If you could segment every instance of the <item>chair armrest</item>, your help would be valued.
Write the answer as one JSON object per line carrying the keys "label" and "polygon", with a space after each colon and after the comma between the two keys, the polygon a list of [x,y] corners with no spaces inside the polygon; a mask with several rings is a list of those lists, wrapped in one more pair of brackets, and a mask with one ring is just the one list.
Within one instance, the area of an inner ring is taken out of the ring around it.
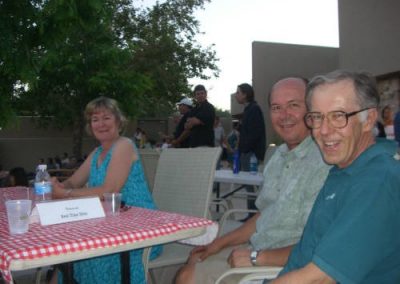
{"label": "chair armrest", "polygon": [[223,231],[223,227],[229,216],[235,213],[257,213],[258,211],[259,210],[249,209],[231,209],[229,210],[228,210],[224,213],[219,222],[219,230],[217,236],[217,237],[221,236],[221,235]]}
{"label": "chair armrest", "polygon": [[219,277],[215,283],[215,284],[219,284],[224,278],[230,276],[230,275],[245,274],[245,276],[241,278],[240,283],[242,283],[242,281],[255,280],[268,279],[272,279],[276,278],[279,273],[282,269],[284,267],[264,266],[254,266],[250,267],[246,267],[234,268],[230,269],[225,272]]}

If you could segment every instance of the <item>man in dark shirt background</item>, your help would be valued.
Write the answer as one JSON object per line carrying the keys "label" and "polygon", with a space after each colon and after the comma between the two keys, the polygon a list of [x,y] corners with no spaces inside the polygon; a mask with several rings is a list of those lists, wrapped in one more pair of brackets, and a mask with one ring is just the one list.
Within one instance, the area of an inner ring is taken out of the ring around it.
{"label": "man in dark shirt background", "polygon": [[[245,106],[240,125],[239,132],[239,144],[238,148],[240,153],[240,166],[242,171],[250,171],[250,159],[252,155],[255,155],[259,163],[264,160],[264,158],[266,147],[266,141],[264,117],[261,109],[254,99],[254,91],[252,86],[244,82],[237,87],[236,97],[237,103],[245,105]],[[256,209],[254,199],[248,199],[248,209]],[[247,192],[254,192],[253,186],[247,186],[246,188]]]}
{"label": "man in dark shirt background", "polygon": [[187,121],[185,125],[185,130],[189,130],[189,136],[188,141],[189,147],[198,147],[203,146],[214,147],[214,128],[213,128],[215,117],[215,111],[214,106],[207,101],[207,91],[203,85],[197,85],[194,89],[194,94],[196,101],[196,106],[193,110],[189,112]]}

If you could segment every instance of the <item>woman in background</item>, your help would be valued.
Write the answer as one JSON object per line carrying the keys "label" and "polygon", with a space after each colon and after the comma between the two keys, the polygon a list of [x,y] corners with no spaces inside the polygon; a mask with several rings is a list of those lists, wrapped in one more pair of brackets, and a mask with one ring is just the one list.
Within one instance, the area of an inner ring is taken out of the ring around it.
{"label": "woman in background", "polygon": [[394,140],[395,137],[394,132],[394,120],[393,122],[394,117],[393,112],[390,106],[388,105],[383,108],[381,113],[384,129],[386,137],[387,138],[385,139]]}
{"label": "woman in background", "polygon": [[[87,123],[87,131],[97,139],[100,144],[88,157],[72,176],[62,183],[53,178],[53,198],[65,198],[97,195],[101,198],[105,192],[122,192],[122,201],[127,205],[155,209],[154,203],[150,194],[136,147],[130,139],[121,136],[125,125],[126,121],[115,100],[104,97],[100,97],[88,103],[85,110],[85,116]],[[121,283],[120,254],[113,255],[94,258],[86,260],[77,261],[73,263],[74,278],[79,284],[90,283]],[[145,283],[142,261],[142,249],[130,251],[130,263],[131,283]],[[161,251],[161,247],[156,247],[153,251],[151,258],[158,256]],[[87,182],[89,187],[84,187]]]}
{"label": "woman in background", "polygon": [[9,171],[9,186],[24,186],[28,187],[29,185],[29,183],[25,169],[21,167],[15,167]]}

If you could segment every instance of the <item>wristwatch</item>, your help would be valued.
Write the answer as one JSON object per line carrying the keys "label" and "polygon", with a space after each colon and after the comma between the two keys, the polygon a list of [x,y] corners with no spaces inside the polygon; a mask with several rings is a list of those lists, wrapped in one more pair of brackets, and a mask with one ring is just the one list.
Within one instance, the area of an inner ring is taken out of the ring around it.
{"label": "wristwatch", "polygon": [[257,257],[259,253],[259,250],[253,250],[252,252],[251,250],[250,259],[250,260],[253,266],[256,266],[257,264]]}

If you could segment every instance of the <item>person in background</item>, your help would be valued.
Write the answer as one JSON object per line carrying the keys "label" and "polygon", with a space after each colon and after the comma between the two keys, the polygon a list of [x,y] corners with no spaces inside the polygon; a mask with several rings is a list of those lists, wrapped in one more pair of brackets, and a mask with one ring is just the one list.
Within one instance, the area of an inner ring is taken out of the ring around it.
{"label": "person in background", "polygon": [[390,106],[388,105],[383,108],[381,113],[386,139],[393,140],[395,139],[394,129],[393,112]]}
{"label": "person in background", "polygon": [[222,150],[220,158],[217,165],[217,169],[218,169],[222,166],[222,161],[226,161],[227,159],[226,138],[224,129],[221,124],[220,118],[219,116],[215,116],[214,127],[214,146],[217,147],[221,147]]}
{"label": "person in background", "polygon": [[223,147],[224,142],[225,138],[225,134],[224,129],[221,124],[220,118],[219,116],[215,116],[214,125],[214,146],[217,147]]}
{"label": "person in background", "polygon": [[[245,171],[250,171],[250,159],[254,154],[258,160],[258,164],[263,161],[266,149],[266,141],[264,117],[261,109],[254,99],[254,91],[252,86],[244,82],[237,87],[236,97],[237,103],[245,105],[245,106],[239,129],[239,144],[238,148],[240,153],[240,170]],[[247,205],[248,209],[256,209],[254,199],[249,198],[247,201]],[[254,192],[253,186],[246,186],[246,192]],[[249,214],[249,218],[254,214]]]}
{"label": "person in background", "polygon": [[61,169],[62,165],[62,163],[60,158],[57,154],[57,156],[55,156],[54,161],[56,165],[56,169]]}
{"label": "person in background", "polygon": [[8,178],[9,172],[3,169],[3,167],[0,163],[0,187],[4,187],[7,186],[8,182]]}
{"label": "person in background", "polygon": [[207,91],[203,85],[197,85],[194,89],[194,94],[196,101],[196,106],[189,113],[187,121],[185,124],[185,130],[184,135],[189,135],[188,141],[189,147],[199,147],[203,146],[214,147],[214,131],[213,127],[215,118],[215,111],[214,106],[207,101]]}
{"label": "person in background", "polygon": [[62,168],[66,168],[70,162],[69,156],[67,152],[64,152],[63,155],[63,159],[62,157],[61,164]]}
{"label": "person in background", "polygon": [[190,112],[193,108],[193,103],[191,99],[187,98],[183,98],[177,103],[179,111],[181,115],[181,116],[173,134],[173,140],[171,141],[171,145],[176,148],[188,148],[189,146],[188,135],[184,134],[185,126],[186,123]]}
{"label": "person in background", "polygon": [[399,92],[397,97],[398,101],[399,110],[397,112],[395,116],[394,122],[394,126],[395,138],[396,142],[398,143],[397,158],[400,159],[400,92]]}
{"label": "person in background", "polygon": [[57,169],[57,166],[54,162],[53,158],[49,157],[47,159],[47,170],[53,169]]}
{"label": "person in background", "polygon": [[[195,248],[190,254],[187,264],[178,272],[176,284],[200,284],[215,283],[216,279],[225,271],[232,267],[244,267],[269,265],[274,266],[283,266],[286,262],[293,245],[298,242],[315,198],[321,187],[328,173],[330,167],[323,162],[319,149],[312,139],[303,119],[306,112],[305,97],[306,81],[301,78],[284,78],[273,85],[269,98],[270,118],[274,129],[284,142],[275,152],[265,167],[263,187],[256,202],[259,212],[235,230],[217,238],[208,245]],[[228,278],[225,283],[238,283],[238,278]]]}
{"label": "person in background", "polygon": [[28,187],[29,185],[29,183],[26,171],[25,170],[23,167],[14,167],[16,168],[12,168],[9,172],[9,186],[24,186]]}
{"label": "person in background", "polygon": [[233,158],[234,152],[238,149],[239,135],[239,122],[237,121],[233,121],[232,126],[232,130],[227,137],[227,152],[228,162],[231,164],[233,164]]}
{"label": "person in background", "polygon": [[[52,178],[53,188],[53,198],[58,199],[73,197],[91,196],[96,195],[102,198],[105,192],[122,192],[122,201],[129,206],[136,206],[151,209],[156,209],[146,181],[137,149],[132,140],[122,136],[126,121],[115,100],[105,97],[100,97],[88,103],[85,110],[85,116],[87,124],[87,131],[99,141],[100,145],[92,151],[88,157],[70,178],[61,183],[56,178]],[[73,262],[74,279],[79,283],[120,283],[120,254],[111,255]],[[135,279],[135,283],[145,283],[144,272],[142,262],[142,249],[130,251],[131,279]],[[150,258],[156,257],[161,252],[161,247],[156,247]]]}
{"label": "person in background", "polygon": [[312,134],[322,153],[325,162],[334,165],[329,174],[316,200],[305,227],[301,240],[292,251],[288,262],[277,279],[271,282],[275,284],[284,283],[340,283],[387,284],[400,283],[400,220],[399,216],[400,200],[400,163],[377,142],[372,133],[378,114],[379,96],[374,78],[367,74],[345,71],[335,71],[328,74],[318,76],[311,80],[308,86],[306,100],[309,111],[304,118],[306,123],[312,130]]}
{"label": "person in background", "polygon": [[140,148],[142,138],[142,134],[143,130],[139,127],[137,127],[134,134],[133,139],[137,147]]}

